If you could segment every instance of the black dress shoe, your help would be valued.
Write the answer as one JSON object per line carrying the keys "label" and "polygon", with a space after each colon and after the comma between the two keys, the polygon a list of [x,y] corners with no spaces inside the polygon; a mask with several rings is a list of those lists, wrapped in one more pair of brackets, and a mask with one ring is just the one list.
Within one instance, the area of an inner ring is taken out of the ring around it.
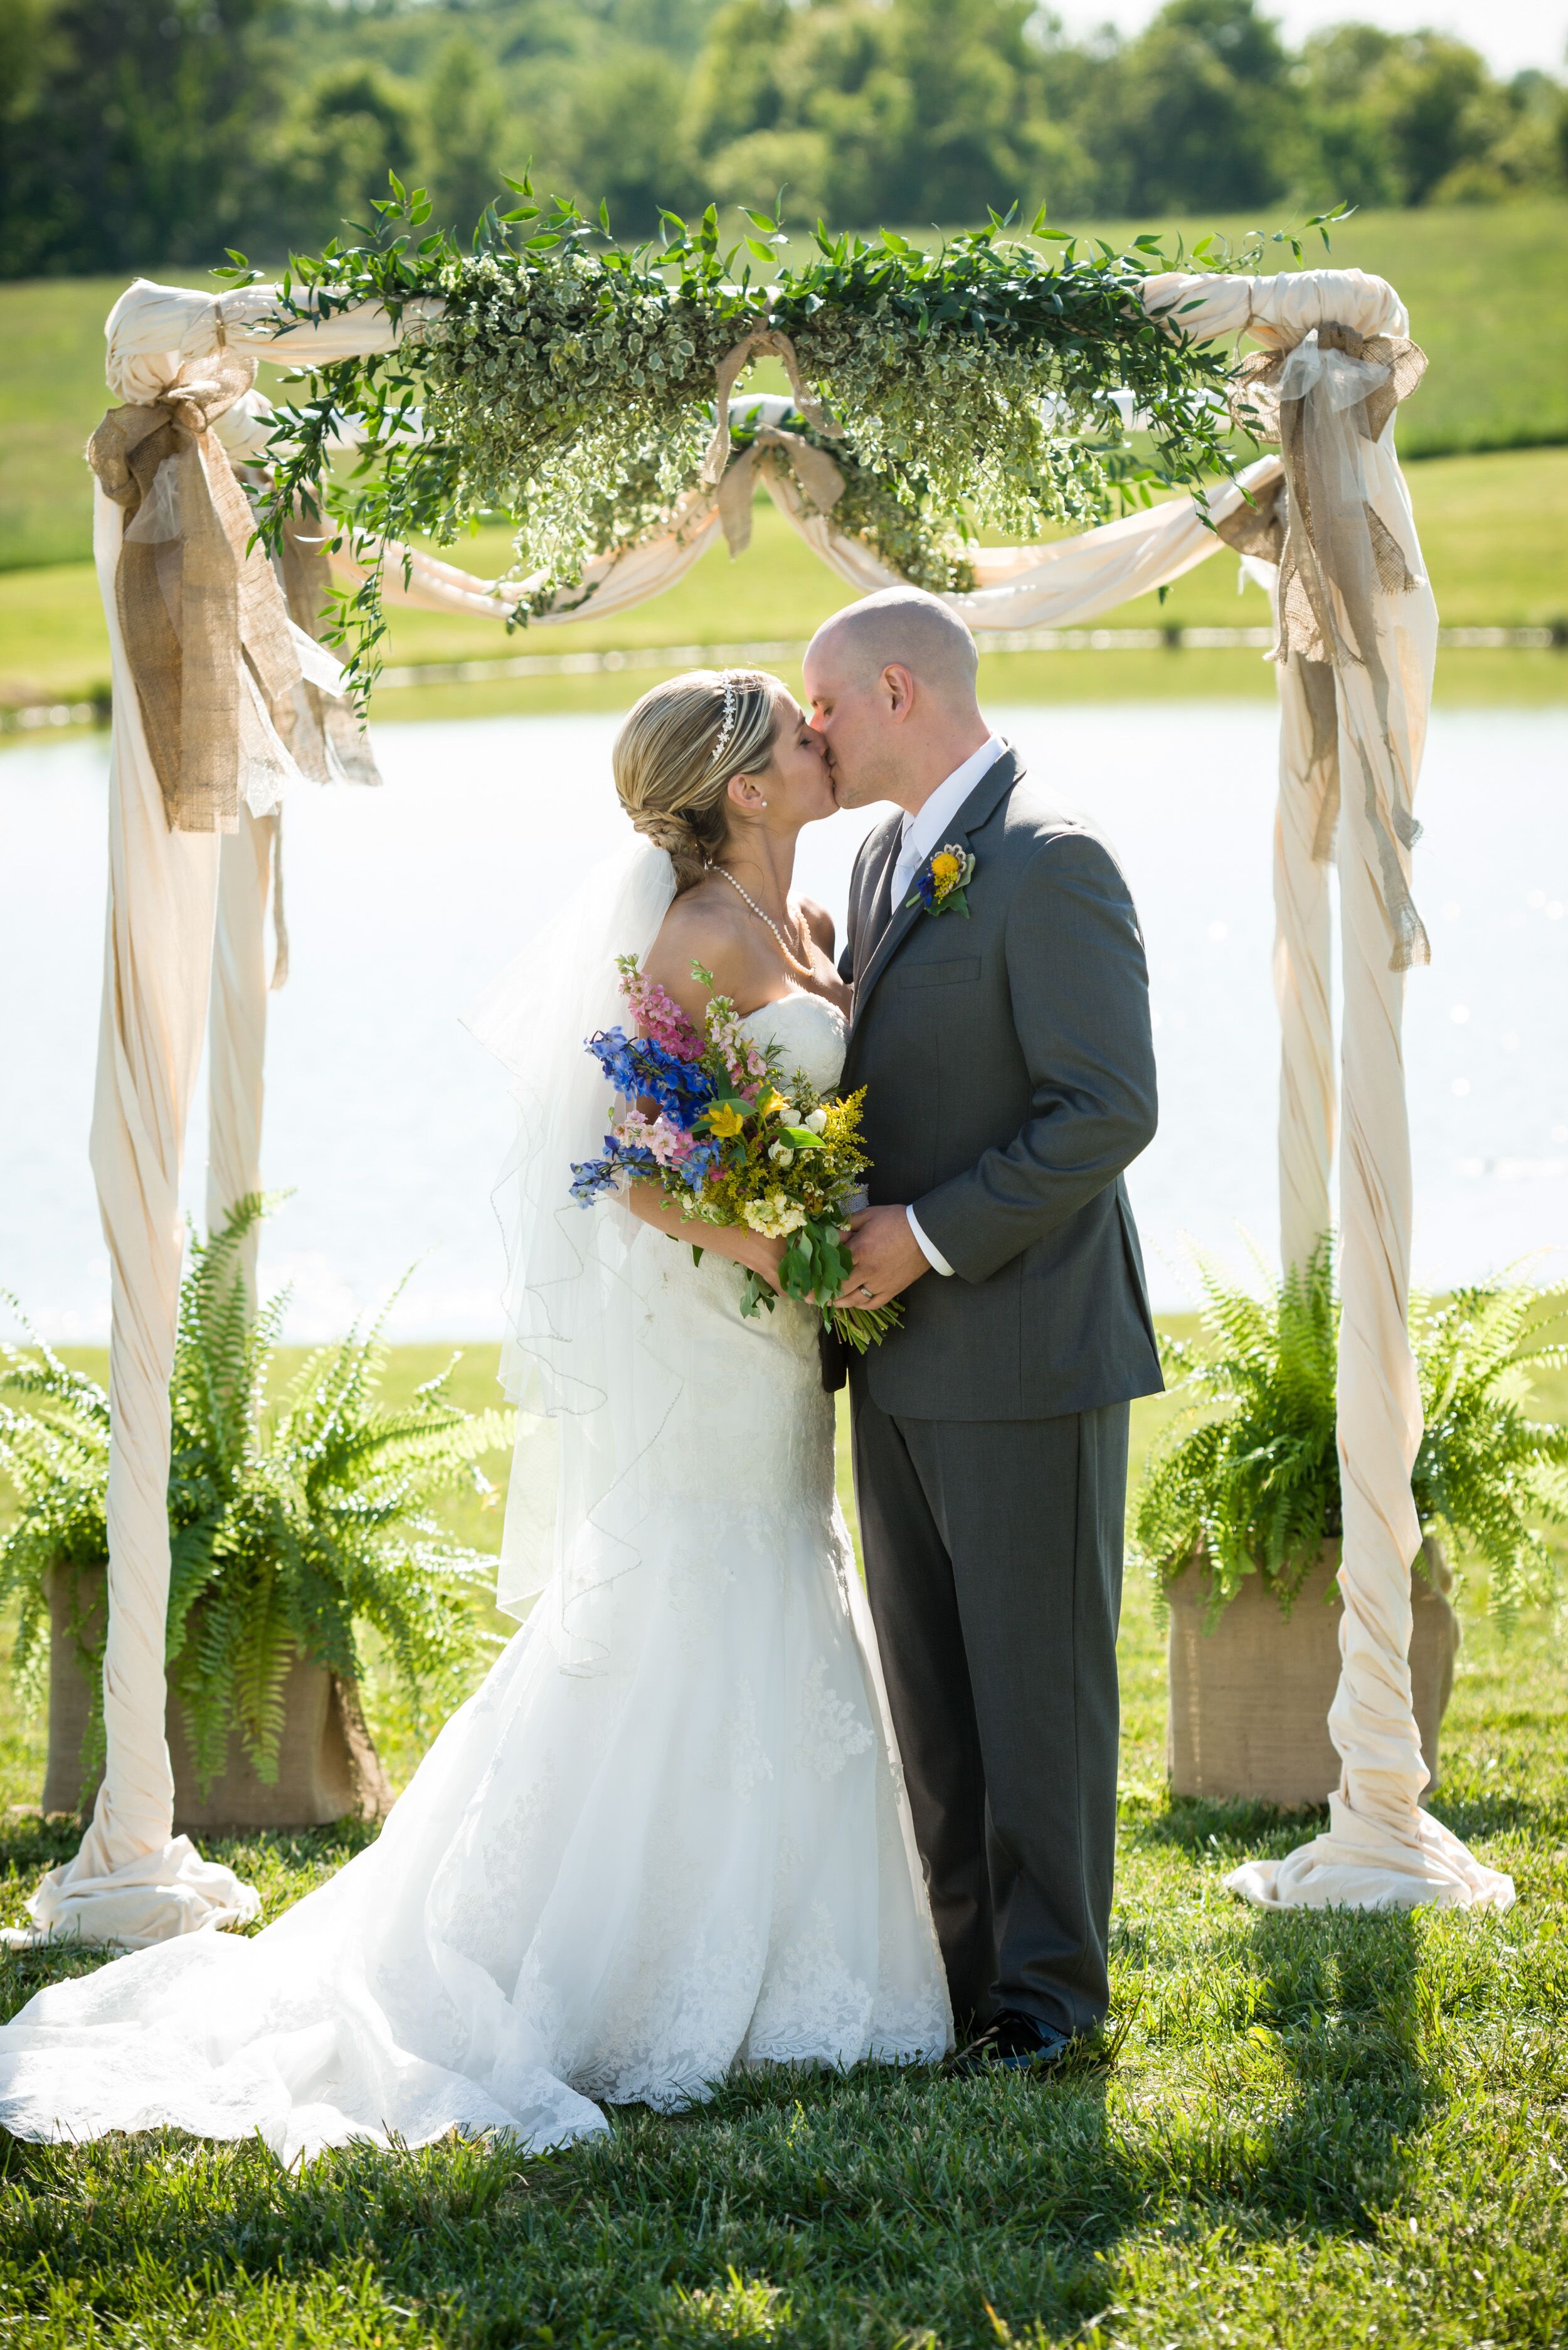
{"label": "black dress shoe", "polygon": [[989,2027],[950,2059],[948,2070],[958,2076],[972,2076],[995,2069],[1044,2073],[1058,2064],[1072,2044],[1069,2037],[1018,2011],[1002,2009]]}

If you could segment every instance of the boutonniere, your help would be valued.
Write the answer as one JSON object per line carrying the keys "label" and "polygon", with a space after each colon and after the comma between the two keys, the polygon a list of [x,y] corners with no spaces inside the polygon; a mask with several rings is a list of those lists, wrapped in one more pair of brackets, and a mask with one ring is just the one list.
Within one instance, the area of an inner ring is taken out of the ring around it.
{"label": "boutonniere", "polygon": [[976,871],[976,858],[960,844],[948,844],[934,852],[916,876],[914,889],[905,903],[907,907],[919,906],[929,916],[958,911],[967,919],[970,915],[965,893]]}

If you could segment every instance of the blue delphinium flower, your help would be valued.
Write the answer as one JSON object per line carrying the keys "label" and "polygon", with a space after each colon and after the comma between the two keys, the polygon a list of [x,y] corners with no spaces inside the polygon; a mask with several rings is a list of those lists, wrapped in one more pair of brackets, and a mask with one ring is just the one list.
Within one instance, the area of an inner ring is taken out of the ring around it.
{"label": "blue delphinium flower", "polygon": [[659,1166],[650,1150],[626,1143],[614,1135],[606,1135],[604,1154],[597,1159],[573,1163],[571,1197],[583,1206],[591,1205],[599,1195],[619,1189],[623,1180],[658,1179]]}
{"label": "blue delphinium flower", "polygon": [[715,1094],[714,1081],[696,1064],[680,1059],[649,1037],[636,1036],[629,1039],[618,1026],[588,1039],[587,1049],[598,1061],[607,1077],[626,1098],[651,1097],[670,1121],[683,1131],[690,1132]]}

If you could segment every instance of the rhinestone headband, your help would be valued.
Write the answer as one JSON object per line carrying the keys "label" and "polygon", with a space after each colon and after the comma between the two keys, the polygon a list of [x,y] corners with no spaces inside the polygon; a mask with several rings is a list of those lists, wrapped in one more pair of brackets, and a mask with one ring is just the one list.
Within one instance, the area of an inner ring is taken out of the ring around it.
{"label": "rhinestone headband", "polygon": [[739,691],[732,673],[725,671],[723,679],[723,698],[721,727],[710,762],[711,768],[719,763],[734,732],[739,712]]}

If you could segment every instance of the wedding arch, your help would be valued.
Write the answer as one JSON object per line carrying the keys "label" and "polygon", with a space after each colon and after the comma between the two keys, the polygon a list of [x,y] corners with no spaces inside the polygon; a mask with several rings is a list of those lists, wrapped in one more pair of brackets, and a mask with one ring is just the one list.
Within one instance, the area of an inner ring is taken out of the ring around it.
{"label": "wedding arch", "polygon": [[[106,1774],[79,1850],[32,1898],[36,1930],[137,1945],[255,1914],[254,1892],[173,1833],[173,1784],[164,1735],[170,1382],[182,1240],[178,1203],[182,1152],[205,1029],[210,1044],[209,1221],[259,1187],[267,953],[283,796],[306,782],[376,780],[353,703],[369,689],[385,598],[538,627],[627,608],[672,585],[721,535],[743,546],[758,484],[831,569],[861,591],[910,578],[943,595],[977,632],[1086,621],[1231,546],[1273,593],[1281,713],[1273,978],[1282,1029],[1278,1140],[1282,1258],[1302,1266],[1330,1223],[1330,1163],[1339,1137],[1342,1673],[1328,1724],[1343,1766],[1327,1831],[1280,1862],[1247,1864],[1228,1881],[1266,1906],[1507,1905],[1514,1889],[1418,1806],[1427,1775],[1410,1697],[1411,1565],[1421,1541],[1409,1483],[1423,1422],[1407,1326],[1412,1188],[1400,1023],[1406,971],[1428,954],[1408,877],[1438,629],[1393,427],[1424,366],[1396,291],[1357,270],[1238,271],[1217,255],[1068,245],[1049,257],[992,228],[926,255],[895,236],[826,242],[804,269],[780,268],[774,223],[754,215],[763,281],[720,253],[714,216],[634,255],[596,252],[577,213],[522,201],[466,255],[425,230],[429,206],[395,185],[378,239],[262,285],[240,264],[216,296],[136,281],[107,321],[110,410],[94,436],[95,556],[112,650],[109,924],[91,1154],[112,1270]],[[483,581],[407,544],[499,510],[518,521],[517,577]],[[1046,525],[1080,526],[1050,543],[977,547],[946,518],[965,513],[1035,541]],[[784,363],[791,399],[731,399],[757,356]],[[1343,1024],[1336,1073],[1331,1014],[1331,870],[1339,882]],[[1189,493],[1107,519],[1120,489],[1147,501],[1151,476]],[[1271,449],[1238,472],[1229,453],[1236,421]],[[258,362],[288,371],[277,406],[254,388]]]}

